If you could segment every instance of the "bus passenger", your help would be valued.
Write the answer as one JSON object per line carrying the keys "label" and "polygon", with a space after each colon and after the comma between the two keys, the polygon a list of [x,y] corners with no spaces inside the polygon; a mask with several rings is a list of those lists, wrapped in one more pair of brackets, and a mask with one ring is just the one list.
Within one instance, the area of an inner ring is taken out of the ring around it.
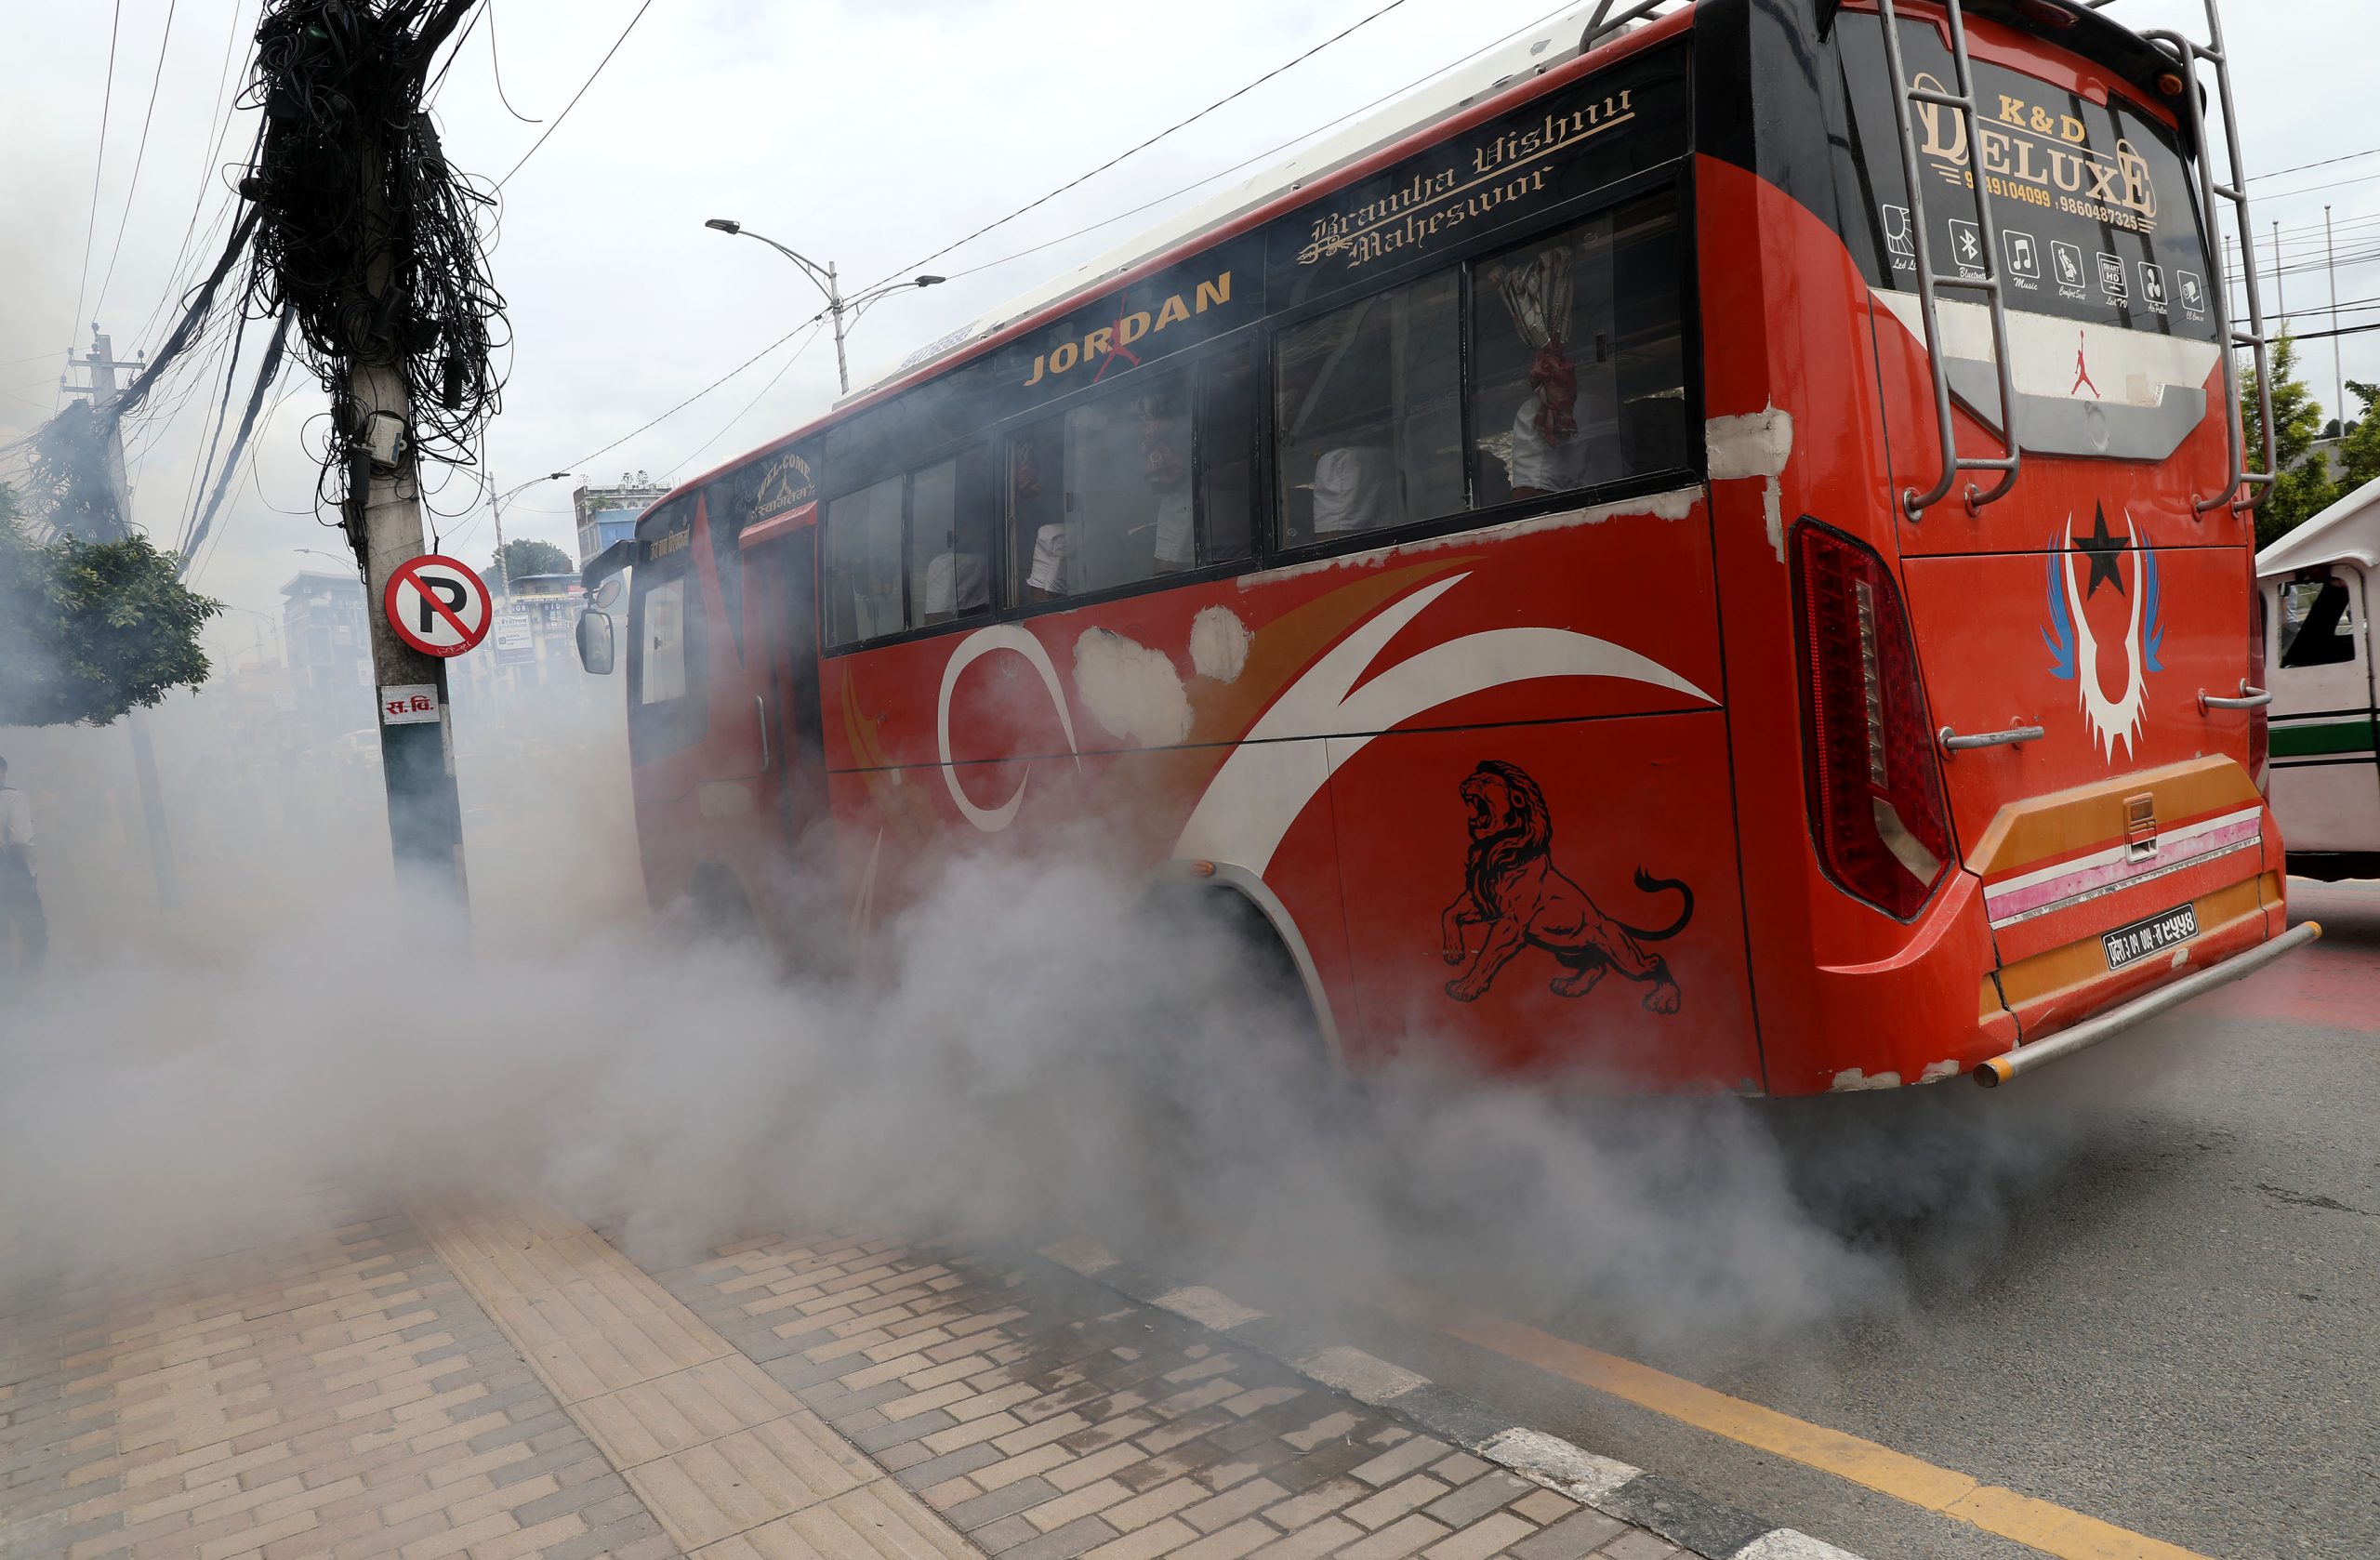
{"label": "bus passenger", "polygon": [[1151,396],[1144,409],[1141,436],[1144,475],[1156,496],[1154,573],[1177,572],[1191,568],[1196,562],[1193,505],[1187,481],[1189,469],[1180,451],[1189,441],[1187,412]]}
{"label": "bus passenger", "polygon": [[1325,451],[1317,457],[1313,486],[1315,532],[1317,538],[1395,525],[1398,518],[1397,475],[1390,450],[1377,446],[1350,446]]}
{"label": "bus passenger", "polygon": [[1065,562],[1068,549],[1067,527],[1062,522],[1043,525],[1038,529],[1026,582],[1030,601],[1048,601],[1061,598],[1067,594],[1065,580]]}
{"label": "bus passenger", "polygon": [[949,549],[930,558],[925,580],[923,611],[927,624],[943,623],[982,610],[989,605],[987,561],[979,553],[958,551],[954,535]]}

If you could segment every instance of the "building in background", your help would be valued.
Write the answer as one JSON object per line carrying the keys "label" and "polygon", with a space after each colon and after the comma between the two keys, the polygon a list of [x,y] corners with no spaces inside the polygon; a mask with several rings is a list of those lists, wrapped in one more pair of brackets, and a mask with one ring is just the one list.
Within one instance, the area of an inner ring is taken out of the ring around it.
{"label": "building in background", "polygon": [[284,601],[283,622],[289,681],[302,711],[338,730],[371,726],[374,707],[365,591],[357,575],[307,570],[298,574],[280,589]]}
{"label": "building in background", "polygon": [[636,517],[668,492],[668,484],[655,484],[643,471],[623,472],[618,485],[606,487],[582,485],[573,495],[579,562],[582,566],[609,546],[631,534]]}

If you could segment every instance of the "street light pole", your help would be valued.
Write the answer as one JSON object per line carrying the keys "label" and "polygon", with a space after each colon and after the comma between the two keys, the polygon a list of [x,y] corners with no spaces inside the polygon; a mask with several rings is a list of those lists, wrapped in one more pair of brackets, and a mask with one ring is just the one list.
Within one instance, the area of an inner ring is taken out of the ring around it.
{"label": "street light pole", "polygon": [[567,471],[556,471],[523,483],[491,498],[496,537],[496,555],[501,592],[509,600],[510,595],[509,571],[509,560],[506,555],[501,519],[501,504],[539,483],[560,480],[573,474]]}
{"label": "street light pole", "polygon": [[817,263],[779,243],[749,230],[734,219],[713,218],[706,220],[705,227],[729,234],[754,237],[791,259],[825,296],[835,340],[840,392],[847,396],[850,390],[845,345],[845,315],[848,311],[855,317],[859,309],[890,292],[905,288],[932,286],[945,279],[937,275],[922,274],[911,280],[884,284],[848,298],[841,294],[835,262]]}

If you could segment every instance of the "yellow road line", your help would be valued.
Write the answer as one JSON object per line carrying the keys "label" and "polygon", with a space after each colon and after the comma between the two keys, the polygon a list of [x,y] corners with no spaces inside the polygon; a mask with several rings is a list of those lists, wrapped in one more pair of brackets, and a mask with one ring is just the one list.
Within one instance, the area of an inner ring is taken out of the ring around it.
{"label": "yellow road line", "polygon": [[1819,1426],[1516,1322],[1468,1310],[1442,1298],[1397,1285],[1365,1287],[1369,1301],[1385,1311],[1718,1435],[1766,1451],[2008,1539],[2062,1560],[2208,1560],[2202,1554],[1930,1463],[1865,1439]]}

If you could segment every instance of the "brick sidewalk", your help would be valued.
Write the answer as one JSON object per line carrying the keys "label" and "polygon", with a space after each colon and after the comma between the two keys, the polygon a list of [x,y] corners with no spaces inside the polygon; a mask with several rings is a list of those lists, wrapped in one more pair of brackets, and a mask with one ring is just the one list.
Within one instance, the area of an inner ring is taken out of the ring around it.
{"label": "brick sidewalk", "polygon": [[1258,1359],[1236,1357],[1201,1327],[1046,1275],[1029,1276],[830,1231],[744,1242],[694,1267],[648,1276],[584,1225],[534,1201],[394,1210],[325,1206],[317,1234],[100,1287],[0,1296],[0,1553],[14,1557],[440,1556],[741,1560],[1657,1560],[1681,1552]]}

